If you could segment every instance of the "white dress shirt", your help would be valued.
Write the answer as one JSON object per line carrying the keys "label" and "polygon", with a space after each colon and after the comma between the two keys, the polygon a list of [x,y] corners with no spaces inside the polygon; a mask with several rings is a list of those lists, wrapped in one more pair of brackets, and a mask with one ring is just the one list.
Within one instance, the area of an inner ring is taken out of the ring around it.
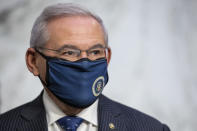
{"label": "white dress shirt", "polygon": [[[46,91],[44,89],[43,97],[43,101],[46,112],[46,115],[48,127],[48,131],[63,131],[63,129],[55,122],[59,119],[67,115],[62,112],[48,95]],[[98,119],[97,121],[98,116],[97,115],[98,100],[98,98],[92,105],[87,108],[86,108],[80,112],[80,113],[76,115],[84,120],[80,125],[77,130],[78,131],[97,131],[98,129]]]}

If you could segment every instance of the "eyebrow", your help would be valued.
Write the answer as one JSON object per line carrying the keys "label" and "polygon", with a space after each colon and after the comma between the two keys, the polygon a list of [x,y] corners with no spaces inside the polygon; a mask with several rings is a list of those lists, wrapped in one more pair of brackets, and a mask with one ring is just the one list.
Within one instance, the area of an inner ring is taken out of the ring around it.
{"label": "eyebrow", "polygon": [[[66,44],[64,45],[57,50],[63,50],[65,48],[75,49],[79,50],[81,49],[77,48],[78,47],[70,44]],[[99,43],[95,45],[94,45],[87,50],[98,48],[104,48],[106,47]]]}
{"label": "eyebrow", "polygon": [[78,49],[76,46],[70,44],[66,44],[64,45],[57,50],[61,50],[65,48]]}
{"label": "eyebrow", "polygon": [[106,47],[99,43],[95,45],[94,45],[87,50],[98,48],[104,48]]}

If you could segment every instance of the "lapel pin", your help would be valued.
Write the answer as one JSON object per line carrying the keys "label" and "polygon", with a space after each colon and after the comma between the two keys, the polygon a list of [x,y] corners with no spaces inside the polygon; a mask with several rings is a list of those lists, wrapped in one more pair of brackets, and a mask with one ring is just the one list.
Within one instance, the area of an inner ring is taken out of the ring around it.
{"label": "lapel pin", "polygon": [[115,129],[115,127],[113,123],[109,123],[109,128],[111,129]]}

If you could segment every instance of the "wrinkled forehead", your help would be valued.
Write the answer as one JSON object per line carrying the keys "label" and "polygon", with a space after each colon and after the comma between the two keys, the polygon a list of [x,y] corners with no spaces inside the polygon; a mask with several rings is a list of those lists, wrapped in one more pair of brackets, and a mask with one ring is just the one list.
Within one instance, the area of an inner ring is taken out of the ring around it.
{"label": "wrinkled forehead", "polygon": [[65,31],[72,33],[85,33],[93,31],[95,28],[98,32],[99,31],[103,33],[101,25],[93,18],[89,16],[71,16],[67,17],[58,17],[49,21],[47,27],[50,33],[52,33],[54,30]]}
{"label": "wrinkled forehead", "polygon": [[49,45],[50,43],[57,44],[72,44],[76,46],[82,46],[89,47],[93,45],[94,44],[105,44],[104,37],[104,33],[100,24],[93,18],[85,16],[73,16],[71,17],[61,17],[50,21],[47,26],[50,38],[48,42]]}

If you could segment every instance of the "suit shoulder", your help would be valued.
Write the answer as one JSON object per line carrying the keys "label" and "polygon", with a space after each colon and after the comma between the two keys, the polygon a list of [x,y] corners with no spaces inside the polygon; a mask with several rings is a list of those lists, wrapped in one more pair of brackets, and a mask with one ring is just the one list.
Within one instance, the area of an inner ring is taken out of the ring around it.
{"label": "suit shoulder", "polygon": [[116,101],[110,99],[104,96],[103,95],[103,100],[104,98],[106,102],[112,106],[114,110],[119,111],[122,115],[122,119],[124,119],[125,123],[126,123],[128,128],[132,126],[133,127],[131,128],[136,127],[136,129],[139,129],[139,127],[144,127],[142,128],[151,130],[164,131],[169,131],[169,128],[164,124],[163,124],[158,120],[149,115],[146,114],[138,110],[133,108],[120,103]]}
{"label": "suit shoulder", "polygon": [[[29,102],[17,107],[10,110],[2,114],[0,114],[0,121],[3,120],[7,119],[11,119],[15,117],[17,118],[21,113],[23,110],[23,114],[25,111],[24,109],[32,108],[32,106],[34,107],[40,107],[41,105],[41,108],[43,104],[42,101],[42,94],[44,92],[41,92],[41,94],[35,99]],[[35,109],[37,108],[33,108]]]}
{"label": "suit shoulder", "polygon": [[0,120],[5,117],[11,115],[20,113],[20,112],[23,108],[29,104],[30,103],[26,103],[26,104],[21,105],[12,109],[5,112],[1,114],[0,115]]}
{"label": "suit shoulder", "polygon": [[28,106],[29,103],[25,103],[27,104],[24,104],[20,106],[14,108],[1,114],[0,115],[0,121],[3,119],[7,119],[11,117],[18,116],[23,108],[27,106]]}
{"label": "suit shoulder", "polygon": [[[24,104],[8,111],[2,114],[0,114],[0,130],[3,129],[7,129],[7,127],[15,128],[13,127],[19,124],[16,123],[21,123],[19,122],[23,119],[21,119],[21,115],[20,115],[22,110],[27,106],[29,105],[29,103],[25,103],[27,104]],[[12,124],[12,126],[8,125],[11,124]]]}

